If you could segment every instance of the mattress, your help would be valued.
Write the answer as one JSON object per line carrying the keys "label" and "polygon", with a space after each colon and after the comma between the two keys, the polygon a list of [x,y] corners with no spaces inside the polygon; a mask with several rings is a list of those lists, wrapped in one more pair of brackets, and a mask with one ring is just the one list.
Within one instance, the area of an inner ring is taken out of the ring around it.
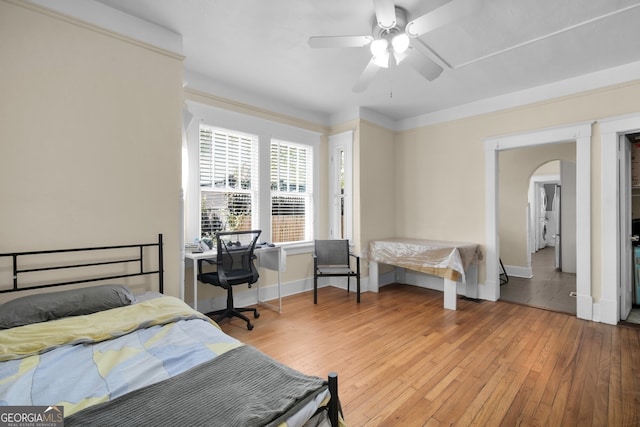
{"label": "mattress", "polygon": [[[63,405],[66,418],[111,401],[119,401],[139,390],[146,390],[177,377],[184,377],[201,365],[213,362],[222,355],[243,346],[241,342],[226,334],[209,318],[193,310],[179,299],[164,296],[86,315],[76,316],[0,330],[0,405]],[[294,396],[295,411],[286,413],[294,406],[288,403],[279,416],[282,421],[279,425],[301,426],[329,399],[325,385],[312,396]],[[229,385],[212,382],[212,387],[219,387],[222,394]],[[308,401],[303,405],[298,404],[306,397]],[[309,381],[319,381],[314,377],[309,377]]]}

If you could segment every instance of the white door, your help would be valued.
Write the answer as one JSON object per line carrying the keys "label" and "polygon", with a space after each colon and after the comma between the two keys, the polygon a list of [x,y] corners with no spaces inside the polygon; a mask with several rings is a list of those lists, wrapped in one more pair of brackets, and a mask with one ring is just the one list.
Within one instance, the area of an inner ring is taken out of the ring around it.
{"label": "white door", "polygon": [[628,316],[632,308],[633,290],[633,250],[631,236],[632,232],[631,203],[631,144],[628,140],[625,135],[620,135],[618,143],[619,175],[620,201],[620,234],[620,261],[619,266],[620,288],[620,316],[621,320],[625,320]]}

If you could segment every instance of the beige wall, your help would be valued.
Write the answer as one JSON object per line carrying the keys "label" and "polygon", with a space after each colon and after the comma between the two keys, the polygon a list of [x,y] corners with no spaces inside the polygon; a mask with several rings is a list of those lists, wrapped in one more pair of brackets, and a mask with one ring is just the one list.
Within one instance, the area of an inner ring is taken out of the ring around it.
{"label": "beige wall", "polygon": [[499,218],[500,256],[504,264],[510,266],[528,267],[527,228],[527,220],[528,190],[531,177],[538,167],[552,160],[567,160],[575,162],[576,157],[575,142],[570,143],[554,144],[503,151],[499,152]]}
{"label": "beige wall", "polygon": [[[396,161],[396,150],[393,132],[361,119],[359,126],[359,133],[355,143],[354,154],[356,165],[353,172],[357,178],[354,181],[355,205],[354,214],[358,220],[354,221],[359,225],[354,230],[357,246],[364,255],[368,248],[368,242],[376,239],[396,236],[395,218],[398,213],[396,193],[397,166]],[[368,265],[365,261],[361,266],[364,275],[368,276]],[[387,267],[383,267],[379,273],[384,273]]]}
{"label": "beige wall", "polygon": [[535,170],[533,174],[534,176],[545,175],[560,175],[560,162],[552,160],[544,163],[540,167]]}
{"label": "beige wall", "polygon": [[[477,127],[452,122],[399,133],[397,140],[397,150],[396,167],[399,175],[396,183],[397,203],[396,225],[398,236],[476,242],[484,240],[484,172],[482,140],[477,136]],[[475,122],[471,119],[470,124]]]}
{"label": "beige wall", "polygon": [[[0,252],[132,243],[155,241],[159,232],[164,234],[166,293],[178,295],[179,218],[182,82],[182,58],[123,38],[31,6],[0,1],[0,135],[0,194],[2,199],[0,213]],[[7,284],[3,274],[1,284]]]}
{"label": "beige wall", "polygon": [[[398,177],[396,185],[397,218],[397,232],[399,236],[471,241],[485,245],[485,193],[484,142],[486,138],[564,125],[639,112],[640,80],[588,92],[483,115],[442,123],[401,132],[397,136],[397,161]],[[593,128],[591,149],[592,257],[591,271],[593,295],[596,299],[600,296],[601,258],[601,149],[599,128],[597,122]],[[479,281],[484,282],[486,274],[484,265],[481,265]]]}
{"label": "beige wall", "polygon": [[390,131],[366,121],[361,121],[359,127],[359,138],[356,142],[355,153],[358,163],[355,171],[359,181],[355,183],[359,192],[357,196],[359,208],[355,213],[360,219],[359,237],[355,237],[360,245],[374,238],[394,237],[395,233],[396,199],[395,189],[396,171],[394,134]]}

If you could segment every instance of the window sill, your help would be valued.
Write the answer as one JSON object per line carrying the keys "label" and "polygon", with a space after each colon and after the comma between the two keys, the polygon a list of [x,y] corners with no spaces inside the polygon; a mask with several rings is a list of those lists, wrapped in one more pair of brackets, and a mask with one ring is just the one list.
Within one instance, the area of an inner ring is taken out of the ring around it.
{"label": "window sill", "polygon": [[277,245],[282,247],[286,251],[287,255],[291,255],[307,253],[313,253],[314,249],[314,245],[313,242],[301,242],[303,243],[277,244]]}

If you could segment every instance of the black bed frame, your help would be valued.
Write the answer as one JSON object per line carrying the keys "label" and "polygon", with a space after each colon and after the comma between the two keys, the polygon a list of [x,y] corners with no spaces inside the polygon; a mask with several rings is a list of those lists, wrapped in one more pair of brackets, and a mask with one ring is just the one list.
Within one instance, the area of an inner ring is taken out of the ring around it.
{"label": "black bed frame", "polygon": [[330,372],[328,375],[328,386],[330,394],[330,399],[328,407],[328,413],[330,422],[332,427],[339,427],[339,413],[342,414],[342,408],[341,408],[338,396],[338,378],[336,372]]}
{"label": "black bed frame", "polygon": [[[67,285],[101,281],[146,275],[158,274],[159,280],[159,292],[164,293],[163,274],[163,235],[158,233],[158,241],[154,243],[143,243],[124,245],[93,247],[66,249],[17,252],[0,254],[0,258],[7,257],[12,257],[13,285],[8,289],[0,288],[0,293],[14,292],[32,289],[48,288]],[[87,278],[68,281],[25,286],[20,287],[19,278],[20,273],[29,273],[80,268],[109,265],[124,265],[130,263],[139,263],[139,271],[134,273],[111,275],[97,275]],[[57,265],[33,268],[21,268],[18,261],[30,256],[76,252],[86,253],[117,249],[128,249],[137,247],[139,251],[136,257],[127,256],[122,258],[68,265]],[[148,247],[158,247],[158,270],[144,271],[144,249]]]}
{"label": "black bed frame", "polygon": [[[0,253],[0,258],[12,257],[13,285],[9,289],[0,288],[0,293],[16,292],[25,290],[47,288],[68,285],[117,279],[129,277],[158,274],[159,278],[159,292],[164,294],[163,273],[163,235],[158,233],[158,240],[154,243],[143,243],[124,245],[77,248],[67,249]],[[23,286],[19,285],[19,274],[100,266],[123,264],[138,263],[139,271],[134,273],[102,276],[104,275],[96,275],[92,277],[69,281]],[[19,267],[19,260],[31,256],[74,252],[89,253],[96,252],[99,256],[99,251],[138,248],[139,252],[136,257],[123,257],[115,260],[113,259],[75,264],[53,265],[44,267],[24,268]],[[338,378],[336,372],[330,372],[328,376],[328,386],[331,398],[328,407],[328,413],[331,425],[335,427],[339,425],[339,413],[343,413],[338,398]],[[158,253],[158,270],[144,271],[144,249],[150,247],[157,247]]]}

